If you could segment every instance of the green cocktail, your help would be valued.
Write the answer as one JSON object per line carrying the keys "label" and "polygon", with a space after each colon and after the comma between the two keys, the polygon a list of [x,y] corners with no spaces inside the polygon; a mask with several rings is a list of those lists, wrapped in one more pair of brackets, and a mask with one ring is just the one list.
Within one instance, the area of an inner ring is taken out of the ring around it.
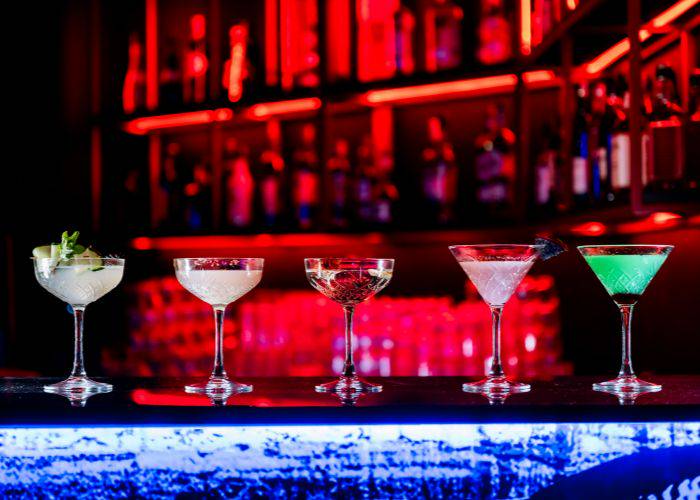
{"label": "green cocktail", "polygon": [[614,393],[618,395],[630,395],[661,390],[661,386],[638,379],[634,373],[631,361],[631,324],[633,308],[672,250],[673,246],[663,245],[593,245],[578,247],[579,251],[619,308],[622,316],[622,365],[617,378],[605,382],[593,384],[594,390]]}

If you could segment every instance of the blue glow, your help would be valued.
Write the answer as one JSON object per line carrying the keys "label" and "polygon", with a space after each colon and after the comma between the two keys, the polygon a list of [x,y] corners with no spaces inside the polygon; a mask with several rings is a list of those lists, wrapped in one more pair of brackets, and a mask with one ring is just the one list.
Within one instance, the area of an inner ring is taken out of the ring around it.
{"label": "blue glow", "polygon": [[0,497],[42,493],[48,496],[101,497],[127,496],[172,497],[181,494],[205,494],[214,492],[219,496],[338,497],[408,497],[412,496],[524,498],[567,477],[571,477],[618,459],[661,450],[700,450],[700,422],[675,423],[611,423],[390,425],[145,427],[51,428],[0,428]]}

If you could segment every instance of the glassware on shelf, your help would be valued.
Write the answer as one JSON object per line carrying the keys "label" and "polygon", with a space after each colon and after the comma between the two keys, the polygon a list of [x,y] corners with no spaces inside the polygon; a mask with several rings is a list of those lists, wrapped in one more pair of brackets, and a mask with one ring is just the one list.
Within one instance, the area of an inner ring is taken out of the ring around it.
{"label": "glassware on shelf", "polygon": [[44,386],[44,391],[65,395],[74,395],[110,392],[113,388],[111,384],[97,382],[88,378],[84,365],[83,352],[83,320],[86,307],[111,291],[120,283],[123,275],[125,260],[115,258],[89,257],[91,258],[74,258],[67,261],[58,261],[54,258],[33,258],[35,275],[38,283],[52,294],[70,305],[73,311],[75,328],[73,368],[69,377],[62,382]]}
{"label": "glassware on shelf", "polygon": [[633,308],[674,247],[667,245],[590,245],[577,248],[620,310],[622,321],[622,361],[620,371],[616,378],[605,382],[593,384],[593,390],[618,394],[632,394],[661,391],[662,385],[646,382],[636,377],[632,366],[631,353],[631,325]]}
{"label": "glassware on shelf", "polygon": [[185,386],[186,392],[220,395],[248,392],[252,391],[253,386],[230,381],[224,368],[223,347],[223,332],[225,309],[231,303],[237,300],[257,286],[262,277],[264,260],[260,258],[181,258],[173,260],[177,279],[184,288],[201,300],[212,306],[215,320],[215,348],[214,365],[210,378],[204,382]]}
{"label": "glassware on shelf", "polygon": [[449,249],[491,310],[492,318],[492,356],[491,365],[486,378],[474,383],[465,383],[462,388],[466,392],[474,392],[488,395],[526,392],[530,390],[530,385],[509,380],[504,373],[501,358],[501,320],[503,308],[538,257],[543,245],[488,244],[484,245],[451,245]]}
{"label": "glassware on shelf", "polygon": [[356,306],[373,296],[387,286],[393,274],[394,259],[346,258],[306,258],[305,265],[307,278],[313,287],[324,295],[342,306],[345,314],[345,359],[342,374],[338,380],[316,386],[316,392],[348,393],[359,392],[381,392],[382,386],[368,382],[357,376],[353,355],[353,314]]}

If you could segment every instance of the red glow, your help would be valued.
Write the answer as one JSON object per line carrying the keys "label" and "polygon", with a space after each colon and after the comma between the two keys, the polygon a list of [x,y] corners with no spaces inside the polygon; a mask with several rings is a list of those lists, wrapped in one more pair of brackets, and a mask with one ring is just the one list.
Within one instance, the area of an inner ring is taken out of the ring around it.
{"label": "red glow", "polygon": [[683,218],[678,214],[670,212],[654,212],[650,217],[654,224],[659,225],[665,225],[671,222]]}
{"label": "red glow", "polygon": [[590,221],[592,222],[583,223],[579,225],[575,226],[571,228],[571,233],[581,236],[599,236],[606,233],[607,229],[606,225],[600,222]]}
{"label": "red glow", "polygon": [[370,91],[365,94],[363,99],[366,103],[373,104],[387,103],[399,101],[431,98],[439,96],[447,97],[489,91],[501,91],[514,88],[517,83],[517,77],[513,74],[495,76],[423,85],[401,88]]}
{"label": "red glow", "polygon": [[554,72],[550,70],[537,70],[535,71],[525,72],[522,76],[525,83],[529,84],[554,81],[557,78]]}
{"label": "red glow", "polygon": [[531,53],[532,45],[531,7],[531,0],[520,0],[521,20],[521,41],[520,46],[522,54],[527,55]]}
{"label": "red glow", "polygon": [[190,19],[191,35],[194,40],[199,40],[203,39],[206,35],[206,17],[202,14],[194,14]]}
{"label": "red glow", "polygon": [[265,0],[265,81],[268,86],[273,86],[277,85],[279,77],[279,28],[278,23],[279,19],[278,4],[277,0]]}
{"label": "red glow", "polygon": [[317,98],[303,98],[303,99],[257,104],[251,107],[248,112],[251,117],[259,119],[286,114],[303,112],[316,110],[321,107],[321,100]]}
{"label": "red glow", "polygon": [[146,10],[145,14],[146,34],[146,105],[149,110],[153,110],[158,107],[159,93],[158,70],[158,29],[157,0],[146,0],[145,5]]}
{"label": "red glow", "polygon": [[150,131],[176,127],[196,125],[210,123],[216,121],[228,121],[233,117],[233,113],[230,109],[220,108],[220,109],[164,115],[140,118],[132,120],[125,125],[126,131],[133,134],[142,135]]}
{"label": "red glow", "polygon": [[665,26],[670,23],[683,14],[688,10],[700,2],[700,0],[681,0],[654,18],[651,22],[651,26],[658,28]]}
{"label": "red glow", "polygon": [[566,3],[567,7],[569,10],[573,10],[577,8],[578,4],[578,0],[567,0]]}
{"label": "red glow", "polygon": [[238,24],[231,27],[229,32],[230,42],[230,58],[226,63],[224,73],[224,85],[228,90],[228,97],[230,102],[236,102],[241,99],[243,92],[243,79],[245,75],[246,51],[248,40],[248,28],[246,24]]}
{"label": "red glow", "polygon": [[131,398],[133,402],[141,405],[166,406],[212,406],[211,401],[206,396],[200,395],[196,395],[165,393],[157,393],[144,389],[137,389],[131,392]]}

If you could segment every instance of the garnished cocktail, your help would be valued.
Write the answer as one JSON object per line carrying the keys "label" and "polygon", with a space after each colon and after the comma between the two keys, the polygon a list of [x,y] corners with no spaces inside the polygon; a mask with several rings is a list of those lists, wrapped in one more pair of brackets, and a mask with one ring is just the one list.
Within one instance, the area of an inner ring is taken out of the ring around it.
{"label": "garnished cocktail", "polygon": [[501,316],[505,305],[519,284],[537,259],[542,245],[457,245],[448,247],[492,312],[492,345],[493,353],[491,366],[486,378],[478,382],[463,384],[463,391],[482,393],[489,395],[525,392],[531,390],[528,384],[510,381],[504,373],[501,361],[500,333]]}
{"label": "garnished cocktail", "polygon": [[579,251],[619,308],[622,316],[622,364],[617,378],[605,382],[593,384],[593,388],[599,391],[619,393],[632,393],[653,392],[661,390],[662,386],[638,379],[633,371],[631,357],[631,328],[632,314],[634,306],[666,259],[674,246],[662,245],[593,245],[578,247]]}
{"label": "garnished cocktail", "polygon": [[392,276],[394,263],[392,259],[309,258],[305,260],[306,275],[312,286],[329,298],[342,306],[345,312],[345,361],[342,375],[338,380],[316,386],[317,392],[333,392],[341,394],[371,392],[380,392],[383,386],[370,383],[357,376],[354,364],[352,336],[354,306],[363,302],[384,288],[389,282]]}
{"label": "garnished cocktail", "polygon": [[52,294],[70,305],[73,311],[75,327],[74,359],[73,368],[69,377],[64,381],[43,387],[46,392],[75,395],[80,399],[82,394],[90,394],[112,391],[112,385],[93,381],[86,376],[83,357],[83,318],[86,307],[114,289],[122,279],[125,261],[123,259],[102,257],[94,250],[77,243],[79,233],[68,234],[63,232],[61,243],[38,247],[33,250],[34,271],[38,283]]}
{"label": "garnished cocktail", "polygon": [[225,310],[227,306],[255,288],[262,278],[263,258],[185,258],[174,260],[176,276],[181,285],[191,293],[213,307],[215,320],[215,353],[213,370],[209,379],[205,382],[185,386],[186,392],[214,395],[226,395],[252,391],[252,386],[235,382],[228,379],[224,366],[223,351],[223,327]]}

